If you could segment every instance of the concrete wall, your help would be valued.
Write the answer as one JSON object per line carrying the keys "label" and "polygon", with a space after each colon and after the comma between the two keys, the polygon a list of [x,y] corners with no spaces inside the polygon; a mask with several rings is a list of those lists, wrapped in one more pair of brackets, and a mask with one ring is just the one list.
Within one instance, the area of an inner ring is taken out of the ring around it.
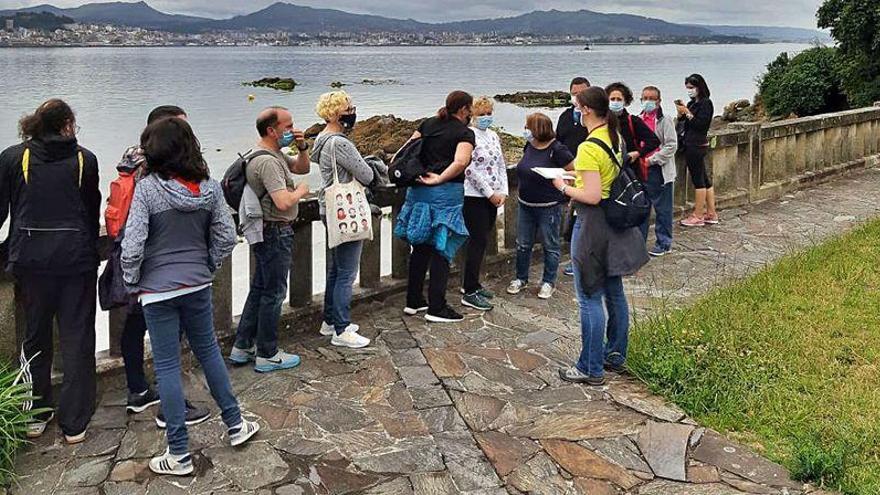
{"label": "concrete wall", "polygon": [[[817,181],[825,180],[853,168],[880,164],[880,103],[874,107],[766,124],[740,124],[711,135],[711,150],[706,161],[713,179],[719,206],[725,208],[781,196],[789,191]],[[317,203],[313,199],[302,202],[297,223],[290,289],[290,307],[285,308],[284,318],[288,321],[316,316],[320,308],[319,300],[312,294],[312,222],[319,221]],[[355,290],[355,300],[384,297],[405,287],[408,245],[393,238],[391,250],[392,276],[379,277],[382,256],[378,242],[366,244],[361,262],[361,286]],[[16,305],[12,279],[5,274],[0,277],[0,359],[15,359],[22,334],[20,318],[16,318]],[[516,233],[517,185],[516,175],[511,169],[509,173],[511,194],[506,203],[504,219],[497,225],[502,234],[490,245],[487,265],[509,258],[515,246]],[[230,336],[234,327],[231,302],[233,266],[230,259],[218,274],[214,287],[215,325],[219,336]],[[111,312],[110,325],[111,350],[105,355],[99,355],[101,371],[120,366],[118,343],[124,317],[119,312]],[[675,203],[680,212],[686,210],[693,195],[683,158],[679,156]],[[376,196],[377,205],[391,207],[393,222],[403,201],[403,192],[389,188]],[[375,218],[374,225],[381,223]]]}

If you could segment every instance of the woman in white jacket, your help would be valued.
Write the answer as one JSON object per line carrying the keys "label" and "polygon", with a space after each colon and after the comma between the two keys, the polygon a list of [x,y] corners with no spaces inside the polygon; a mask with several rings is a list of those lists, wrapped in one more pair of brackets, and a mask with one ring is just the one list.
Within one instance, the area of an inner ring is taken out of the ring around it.
{"label": "woman in white jacket", "polygon": [[[660,90],[654,86],[648,86],[643,89],[641,99],[642,109],[641,118],[661,141],[661,147],[646,157],[648,161],[648,176],[645,187],[655,213],[655,246],[649,251],[650,255],[657,257],[670,253],[672,242],[673,190],[676,173],[675,155],[678,147],[675,123],[671,116],[665,116],[662,111]],[[641,228],[646,241],[649,226],[647,217]]]}

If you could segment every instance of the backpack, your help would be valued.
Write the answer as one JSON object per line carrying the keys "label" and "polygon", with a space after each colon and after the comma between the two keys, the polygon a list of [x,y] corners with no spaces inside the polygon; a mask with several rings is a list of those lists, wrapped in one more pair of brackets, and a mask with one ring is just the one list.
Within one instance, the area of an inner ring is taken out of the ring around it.
{"label": "backpack", "polygon": [[238,153],[238,158],[227,169],[221,181],[221,184],[226,202],[233,210],[233,217],[237,216],[246,184],[247,186],[246,170],[247,164],[255,158],[260,156],[271,155],[272,153],[266,150],[250,150],[243,155]]}
{"label": "backpack", "polygon": [[391,182],[398,187],[406,187],[418,184],[418,178],[426,174],[427,168],[421,157],[424,138],[417,138],[407,142],[394,156],[389,167],[389,177]]}
{"label": "backpack", "polygon": [[611,185],[609,198],[601,200],[601,205],[605,212],[607,222],[613,229],[622,230],[641,225],[647,219],[650,212],[650,203],[643,185],[639,180],[635,172],[629,167],[622,166],[617,156],[606,143],[596,138],[590,138],[586,141],[596,144],[606,152],[618,169],[618,173]]}
{"label": "backpack", "polygon": [[110,187],[110,191],[105,212],[105,221],[107,234],[111,240],[116,239],[120,234],[125,226],[133,198],[135,187],[135,172],[126,172],[120,171],[118,177],[111,182]]}

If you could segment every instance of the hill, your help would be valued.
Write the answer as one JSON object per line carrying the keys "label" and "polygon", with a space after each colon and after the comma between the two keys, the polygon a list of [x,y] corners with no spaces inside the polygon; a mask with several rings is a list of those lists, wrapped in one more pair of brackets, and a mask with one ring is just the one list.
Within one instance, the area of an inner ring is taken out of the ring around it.
{"label": "hill", "polygon": [[783,42],[812,43],[817,41],[821,43],[830,43],[833,41],[829,34],[818,30],[800,28],[765,26],[710,25],[695,25],[693,26],[705,29],[717,35],[728,36],[742,36],[757,39],[763,42]]}
{"label": "hill", "polygon": [[153,8],[143,1],[137,2],[120,2],[92,3],[73,8],[60,8],[46,4],[15,10],[0,11],[0,16],[11,15],[17,12],[26,12],[33,13],[46,12],[59,16],[67,17],[82,23],[111,24],[162,30],[174,30],[201,24],[209,21],[209,19],[190,16],[163,13]]}

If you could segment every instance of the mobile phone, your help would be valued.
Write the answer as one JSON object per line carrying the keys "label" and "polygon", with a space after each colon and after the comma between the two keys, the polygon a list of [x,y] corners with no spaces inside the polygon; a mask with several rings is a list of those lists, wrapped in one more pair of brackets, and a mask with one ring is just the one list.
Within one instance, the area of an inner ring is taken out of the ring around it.
{"label": "mobile phone", "polygon": [[680,106],[684,106],[684,104],[681,99],[676,99],[674,102],[675,104]]}

